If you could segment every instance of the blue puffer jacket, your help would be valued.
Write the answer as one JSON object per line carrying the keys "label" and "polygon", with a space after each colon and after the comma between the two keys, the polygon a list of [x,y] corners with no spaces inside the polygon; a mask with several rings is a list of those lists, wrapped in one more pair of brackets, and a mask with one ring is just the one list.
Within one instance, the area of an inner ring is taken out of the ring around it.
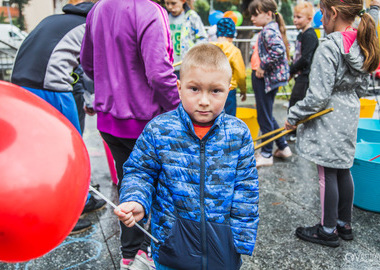
{"label": "blue puffer jacket", "polygon": [[120,192],[120,202],[135,201],[143,205],[147,217],[152,210],[151,222],[152,234],[161,242],[157,244],[152,242],[153,258],[163,265],[177,269],[239,269],[241,263],[240,254],[252,255],[254,247],[259,219],[258,210],[258,179],[254,155],[254,147],[249,130],[245,124],[237,118],[221,113],[205,137],[201,140],[196,136],[191,120],[180,104],[176,110],[157,116],[146,126],[128,160],[124,165],[124,177]]}

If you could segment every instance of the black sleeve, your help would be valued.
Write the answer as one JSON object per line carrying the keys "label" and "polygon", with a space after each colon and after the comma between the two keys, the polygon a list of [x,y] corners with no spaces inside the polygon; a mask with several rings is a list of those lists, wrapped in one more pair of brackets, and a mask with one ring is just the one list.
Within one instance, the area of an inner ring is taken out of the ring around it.
{"label": "black sleeve", "polygon": [[291,75],[306,68],[311,66],[312,59],[315,51],[318,45],[318,39],[315,33],[314,29],[310,28],[304,32],[301,38],[301,56],[299,60],[291,65],[290,68],[290,73]]}

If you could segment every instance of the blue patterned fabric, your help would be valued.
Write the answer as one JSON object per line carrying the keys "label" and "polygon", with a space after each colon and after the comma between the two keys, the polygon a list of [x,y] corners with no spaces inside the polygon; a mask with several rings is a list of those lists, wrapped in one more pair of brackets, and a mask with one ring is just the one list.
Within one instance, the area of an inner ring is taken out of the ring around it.
{"label": "blue patterned fabric", "polygon": [[152,234],[161,242],[157,244],[152,242],[153,258],[161,264],[178,269],[178,262],[182,269],[188,269],[183,267],[189,262],[189,269],[196,269],[208,259],[208,269],[237,269],[240,264],[240,254],[251,255],[254,249],[259,219],[258,210],[259,190],[253,142],[248,127],[240,120],[223,112],[216,119],[208,134],[201,140],[196,136],[191,120],[180,104],[177,110],[162,114],[153,119],[146,127],[137,141],[134,149],[128,160],[124,165],[124,177],[120,191],[120,202],[135,201],[143,205],[148,216],[151,211],[151,222]]}

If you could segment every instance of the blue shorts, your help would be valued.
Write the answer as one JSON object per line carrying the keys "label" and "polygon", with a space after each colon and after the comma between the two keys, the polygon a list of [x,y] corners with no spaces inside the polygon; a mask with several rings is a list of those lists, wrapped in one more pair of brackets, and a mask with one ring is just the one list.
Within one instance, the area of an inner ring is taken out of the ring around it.
{"label": "blue shorts", "polygon": [[78,131],[81,135],[81,132],[78,113],[74,97],[72,92],[58,92],[31,88],[27,87],[22,87],[33,93],[46,101],[54,107],[64,115],[74,126]]}

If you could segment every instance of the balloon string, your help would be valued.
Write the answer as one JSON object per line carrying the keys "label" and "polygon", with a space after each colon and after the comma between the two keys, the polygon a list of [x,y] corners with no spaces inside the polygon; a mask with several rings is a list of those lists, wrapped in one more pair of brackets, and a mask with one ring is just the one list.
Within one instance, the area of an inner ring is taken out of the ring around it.
{"label": "balloon string", "polygon": [[[107,198],[105,196],[90,185],[90,187],[89,185],[90,190],[103,199],[116,210],[121,212],[121,211],[118,206],[117,206],[111,201]],[[147,231],[136,222],[135,225],[138,228],[151,238],[151,239],[157,243],[159,243],[159,241]]]}

